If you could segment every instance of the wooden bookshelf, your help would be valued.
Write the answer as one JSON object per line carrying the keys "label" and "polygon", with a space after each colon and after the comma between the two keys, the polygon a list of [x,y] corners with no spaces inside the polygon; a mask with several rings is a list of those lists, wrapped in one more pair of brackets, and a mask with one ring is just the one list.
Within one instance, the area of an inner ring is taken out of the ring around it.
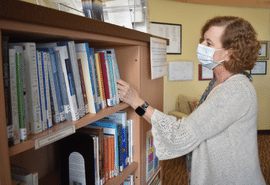
{"label": "wooden bookshelf", "polygon": [[[114,48],[115,50],[121,78],[129,83],[138,90],[141,96],[157,109],[163,111],[163,78],[151,80],[150,51],[150,39],[151,35],[100,21],[87,18],[20,1],[12,0],[13,1],[4,0],[0,5],[0,39],[4,36],[8,36],[11,42],[51,42],[68,40],[72,40],[76,42],[88,42],[90,46],[97,49],[102,48]],[[7,134],[5,116],[3,75],[2,62],[2,46],[0,45],[0,115],[1,119],[0,123],[0,184],[11,185],[11,180],[10,163],[14,163],[39,172],[40,184],[59,184],[59,171],[59,149],[57,140],[39,149],[35,149],[35,144],[40,138],[52,135],[66,128],[71,128],[78,129],[104,117],[120,110],[124,110],[128,112],[128,118],[133,119],[134,123],[134,163],[130,164],[120,175],[110,180],[107,184],[121,184],[130,173],[134,174],[136,184],[146,184],[146,132],[152,127],[144,119],[136,115],[133,109],[123,102],[114,107],[104,109],[95,114],[87,114],[78,121],[64,122],[54,126],[53,128],[38,134],[28,136],[28,140],[9,148],[7,140]]]}

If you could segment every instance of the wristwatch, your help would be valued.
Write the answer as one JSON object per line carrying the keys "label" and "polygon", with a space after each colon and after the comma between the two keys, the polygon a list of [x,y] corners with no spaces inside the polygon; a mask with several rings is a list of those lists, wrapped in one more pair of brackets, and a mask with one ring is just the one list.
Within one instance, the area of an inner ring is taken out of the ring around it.
{"label": "wristwatch", "polygon": [[145,103],[142,105],[136,108],[135,111],[139,116],[143,116],[145,114],[147,107],[148,109],[149,104],[146,100]]}

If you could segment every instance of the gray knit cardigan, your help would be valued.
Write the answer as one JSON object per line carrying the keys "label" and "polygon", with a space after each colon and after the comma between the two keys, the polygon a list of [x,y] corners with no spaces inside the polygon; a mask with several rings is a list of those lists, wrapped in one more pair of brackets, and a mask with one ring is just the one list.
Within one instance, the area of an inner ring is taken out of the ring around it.
{"label": "gray knit cardigan", "polygon": [[167,115],[157,110],[155,110],[151,118],[154,143],[156,154],[160,160],[164,160],[178,157],[186,154],[192,151],[191,181],[191,185],[262,185],[266,184],[261,171],[259,162],[257,140],[257,97],[255,89],[246,76],[241,74],[237,74],[215,87],[210,93],[202,104],[186,118],[177,120],[175,117]]}

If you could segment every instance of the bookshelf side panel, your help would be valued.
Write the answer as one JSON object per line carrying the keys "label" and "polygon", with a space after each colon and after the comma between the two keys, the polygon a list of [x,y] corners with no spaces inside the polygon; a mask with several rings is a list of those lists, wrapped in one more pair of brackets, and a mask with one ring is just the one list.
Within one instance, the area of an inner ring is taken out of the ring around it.
{"label": "bookshelf side panel", "polygon": [[[9,162],[9,158],[8,141],[7,134],[6,117],[5,106],[0,106],[0,118],[2,118],[0,122],[0,179],[2,184],[11,184],[11,175]],[[0,49],[0,105],[5,105],[4,89],[3,72],[2,53],[2,33],[0,30],[0,42],[1,40]]]}

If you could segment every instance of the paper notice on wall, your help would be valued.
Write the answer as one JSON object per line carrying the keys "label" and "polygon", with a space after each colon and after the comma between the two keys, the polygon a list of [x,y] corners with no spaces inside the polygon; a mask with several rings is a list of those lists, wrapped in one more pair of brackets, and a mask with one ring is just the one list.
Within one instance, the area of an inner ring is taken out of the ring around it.
{"label": "paper notice on wall", "polygon": [[165,76],[167,75],[166,55],[166,40],[161,39],[152,37],[150,39],[150,46],[151,72],[151,79],[153,79]]}

